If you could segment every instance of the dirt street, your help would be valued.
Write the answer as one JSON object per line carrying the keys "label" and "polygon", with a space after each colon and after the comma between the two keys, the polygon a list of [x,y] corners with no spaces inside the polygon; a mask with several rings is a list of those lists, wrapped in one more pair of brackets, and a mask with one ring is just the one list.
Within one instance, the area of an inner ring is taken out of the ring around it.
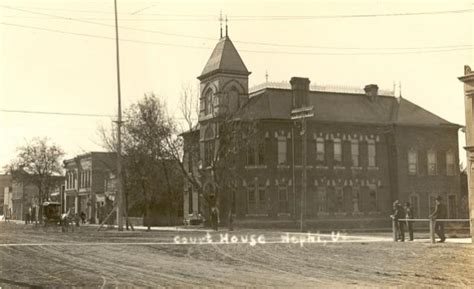
{"label": "dirt street", "polygon": [[32,226],[0,223],[0,288],[83,287],[168,287],[212,286],[221,287],[320,287],[415,286],[474,287],[474,245],[469,244],[413,242],[397,243],[391,242],[388,234],[370,237],[343,235],[325,235],[308,237],[304,234],[287,234],[279,232],[250,230],[207,234],[203,231],[144,231],[126,232],[106,231],[96,232],[94,227],[82,227],[73,233],[61,233],[58,228],[36,228]]}

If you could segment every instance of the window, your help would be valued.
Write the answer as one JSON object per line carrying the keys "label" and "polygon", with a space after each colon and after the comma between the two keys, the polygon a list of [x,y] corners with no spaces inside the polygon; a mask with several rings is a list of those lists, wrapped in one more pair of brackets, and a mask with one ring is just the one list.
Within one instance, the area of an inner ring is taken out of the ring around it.
{"label": "window", "polygon": [[336,187],[335,190],[335,212],[342,213],[340,212],[344,212],[344,198],[343,191],[342,187]]}
{"label": "window", "polygon": [[253,142],[249,142],[247,145],[247,165],[252,166],[260,165],[264,165],[265,163],[265,146],[264,142],[260,142],[257,144]]}
{"label": "window", "polygon": [[411,175],[416,175],[418,171],[418,156],[417,151],[413,150],[412,150],[408,152],[408,173]]}
{"label": "window", "polygon": [[279,186],[278,192],[279,198],[279,211],[282,213],[288,213],[289,209],[288,202],[288,193],[287,186],[283,185]]}
{"label": "window", "polygon": [[446,174],[450,176],[453,176],[455,173],[455,160],[454,153],[450,151],[449,150],[446,154]]}
{"label": "window", "polygon": [[286,164],[287,162],[287,141],[285,137],[279,137],[278,140],[278,164]]}
{"label": "window", "polygon": [[250,185],[247,189],[248,196],[247,197],[247,213],[251,214],[260,213],[266,213],[266,206],[265,208],[266,200],[266,187],[265,185],[261,185],[253,184],[254,185]]}
{"label": "window", "polygon": [[213,102],[213,92],[210,88],[206,93],[205,98],[205,115],[212,114],[213,114],[214,107]]}
{"label": "window", "polygon": [[318,187],[317,190],[318,208],[317,207],[318,213],[327,213],[328,211],[328,201],[326,187]]}
{"label": "window", "polygon": [[256,202],[255,193],[255,188],[253,187],[249,187],[248,190],[248,202],[250,203],[254,203]]}
{"label": "window", "polygon": [[279,201],[288,201],[288,194],[287,187],[283,185],[279,187]]}
{"label": "window", "polygon": [[372,212],[376,212],[378,211],[377,200],[377,190],[375,185],[374,184],[370,184],[369,187],[369,211]]}
{"label": "window", "polygon": [[351,152],[352,166],[357,167],[359,166],[359,143],[356,141],[352,141],[351,144]]}
{"label": "window", "polygon": [[325,160],[325,143],[323,138],[317,138],[316,141],[316,160],[320,162],[324,162]]}
{"label": "window", "polygon": [[209,140],[204,142],[204,166],[207,167],[211,166],[213,164],[214,152],[214,142],[213,140]]}
{"label": "window", "polygon": [[436,175],[437,171],[437,163],[436,152],[432,150],[430,150],[427,152],[428,170],[428,175]]}
{"label": "window", "polygon": [[368,166],[371,167],[376,167],[376,149],[375,142],[371,141],[373,142],[368,142]]}
{"label": "window", "polygon": [[342,153],[341,140],[339,139],[334,139],[334,161],[339,162],[343,161],[342,160]]}
{"label": "window", "polygon": [[252,165],[256,165],[255,158],[255,148],[253,144],[248,144],[247,147],[247,165],[254,166]]}

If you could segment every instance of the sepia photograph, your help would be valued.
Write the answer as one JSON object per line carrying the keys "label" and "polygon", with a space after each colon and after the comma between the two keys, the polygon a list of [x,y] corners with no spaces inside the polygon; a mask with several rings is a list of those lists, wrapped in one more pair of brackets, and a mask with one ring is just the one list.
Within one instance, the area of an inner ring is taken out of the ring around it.
{"label": "sepia photograph", "polygon": [[470,0],[356,0],[0,0],[0,288],[443,288],[474,288],[474,70],[474,2]]}

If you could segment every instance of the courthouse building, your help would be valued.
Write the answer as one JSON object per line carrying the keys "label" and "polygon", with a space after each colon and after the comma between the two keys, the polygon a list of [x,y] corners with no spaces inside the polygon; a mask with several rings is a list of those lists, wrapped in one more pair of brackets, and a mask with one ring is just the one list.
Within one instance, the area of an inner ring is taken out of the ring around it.
{"label": "courthouse building", "polygon": [[[231,209],[236,223],[291,223],[298,219],[303,209],[308,226],[370,227],[388,223],[394,200],[409,201],[415,207],[415,217],[427,218],[437,196],[441,195],[447,204],[449,217],[456,217],[460,197],[458,141],[459,125],[449,122],[402,97],[395,97],[392,92],[380,90],[376,84],[363,85],[357,89],[318,86],[318,79],[294,77],[287,83],[265,83],[249,90],[248,82],[249,72],[229,37],[225,36],[220,39],[198,79],[201,83],[199,123],[195,129],[183,134],[185,166],[198,173],[202,190],[198,190],[188,182],[185,186],[184,201],[184,214],[208,213],[208,196],[216,194],[222,221]],[[227,169],[235,172],[235,176],[225,189],[214,183],[212,163],[219,145],[219,126],[224,114],[233,115],[235,121],[255,123],[257,133],[248,138],[236,151],[235,161],[229,162]],[[301,130],[301,120],[292,120],[292,113],[311,108],[306,118],[306,129],[303,136]],[[306,166],[306,194],[302,194],[303,170]],[[306,139],[306,155],[303,149],[302,139]]]}

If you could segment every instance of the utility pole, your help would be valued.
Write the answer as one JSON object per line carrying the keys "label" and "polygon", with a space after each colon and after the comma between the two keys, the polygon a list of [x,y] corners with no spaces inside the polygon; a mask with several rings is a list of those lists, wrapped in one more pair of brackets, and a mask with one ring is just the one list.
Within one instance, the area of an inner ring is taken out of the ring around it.
{"label": "utility pole", "polygon": [[308,97],[309,85],[309,79],[305,78],[301,78],[293,77],[290,82],[292,86],[293,96],[293,104],[291,114],[291,118],[294,122],[301,120],[302,157],[302,177],[301,182],[300,205],[300,231],[303,232],[306,230],[305,222],[307,186],[307,118],[310,118],[314,116],[314,107],[309,105]]}
{"label": "utility pole", "polygon": [[307,184],[307,137],[306,128],[307,122],[306,120],[307,116],[306,116],[301,119],[302,123],[302,132],[301,130],[302,138],[302,187],[301,200],[300,225],[300,231],[303,232],[305,231],[305,220],[306,206]]}
{"label": "utility pole", "polygon": [[117,212],[117,221],[118,231],[123,231],[123,208],[122,185],[122,167],[121,144],[121,131],[122,121],[121,98],[120,73],[119,41],[118,27],[117,4],[117,0],[114,0],[115,23],[116,45],[116,58],[117,78],[118,100],[118,107],[117,130],[117,153],[117,191],[116,196]]}

